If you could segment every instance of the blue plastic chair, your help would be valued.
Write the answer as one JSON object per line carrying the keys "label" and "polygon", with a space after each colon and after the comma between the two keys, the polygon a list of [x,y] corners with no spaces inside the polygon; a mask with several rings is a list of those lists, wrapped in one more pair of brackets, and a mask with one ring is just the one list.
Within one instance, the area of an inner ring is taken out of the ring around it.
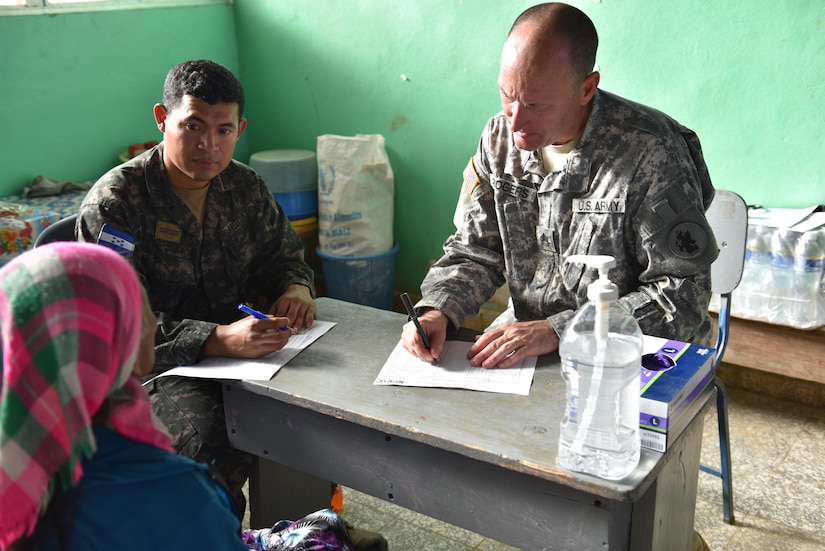
{"label": "blue plastic chair", "polygon": [[[745,201],[737,194],[724,190],[716,190],[716,195],[705,215],[713,230],[719,249],[719,256],[711,267],[711,287],[712,293],[719,296],[719,306],[717,326],[716,353],[714,360],[714,371],[721,363],[729,337],[731,310],[731,296],[733,291],[740,282],[743,270],[748,223],[747,207]],[[720,447],[720,470],[704,465],[699,465],[702,471],[721,478],[723,490],[723,514],[725,522],[734,525],[733,496],[726,386],[718,376],[714,376],[713,382],[717,392],[717,416]]]}

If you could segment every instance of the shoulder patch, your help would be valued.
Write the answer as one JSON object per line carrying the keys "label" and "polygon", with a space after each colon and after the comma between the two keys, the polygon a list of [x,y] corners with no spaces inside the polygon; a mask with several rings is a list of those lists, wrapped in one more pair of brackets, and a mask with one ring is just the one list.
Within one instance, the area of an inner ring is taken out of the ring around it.
{"label": "shoulder patch", "polygon": [[705,251],[708,245],[708,236],[706,232],[700,225],[690,222],[682,222],[672,227],[668,235],[668,245],[670,250],[675,256],[685,259],[692,259],[701,256]]}
{"label": "shoulder patch", "polygon": [[467,196],[471,195],[480,182],[480,179],[475,170],[472,157],[463,171],[463,185]]}
{"label": "shoulder patch", "polygon": [[132,257],[135,247],[135,238],[128,233],[112,226],[108,224],[104,224],[98,237],[98,244],[109,248],[121,255],[127,258]]}

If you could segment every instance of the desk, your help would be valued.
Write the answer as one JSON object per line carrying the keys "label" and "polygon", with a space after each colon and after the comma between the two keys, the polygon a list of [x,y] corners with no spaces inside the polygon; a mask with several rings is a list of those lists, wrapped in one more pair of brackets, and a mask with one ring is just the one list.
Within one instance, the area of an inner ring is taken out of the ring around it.
{"label": "desk", "polygon": [[317,318],[339,324],[288,363],[270,382],[238,381],[223,384],[227,426],[233,446],[249,452],[527,550],[551,549],[688,550],[691,545],[702,433],[702,412],[665,454],[643,449],[640,464],[625,480],[609,481],[563,470],[556,465],[559,422],[563,414],[564,390],[557,353],[540,357],[529,397],[523,396],[432,388],[373,386],[373,381],[398,339],[407,316],[320,297]]}

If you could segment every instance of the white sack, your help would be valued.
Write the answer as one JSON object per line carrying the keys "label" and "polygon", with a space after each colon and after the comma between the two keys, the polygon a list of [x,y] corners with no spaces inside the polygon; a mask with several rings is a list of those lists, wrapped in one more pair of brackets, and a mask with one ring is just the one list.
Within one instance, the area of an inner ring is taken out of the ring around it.
{"label": "white sack", "polygon": [[384,145],[384,138],[381,134],[357,135],[353,137],[333,135],[322,135],[317,138],[319,243],[321,252],[329,255],[340,256],[375,256],[389,251],[393,245],[393,214],[394,178]]}

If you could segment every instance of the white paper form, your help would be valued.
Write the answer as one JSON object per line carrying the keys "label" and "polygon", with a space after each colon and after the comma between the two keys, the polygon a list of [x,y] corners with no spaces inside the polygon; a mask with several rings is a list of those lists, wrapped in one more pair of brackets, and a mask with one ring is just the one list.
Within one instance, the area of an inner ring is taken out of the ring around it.
{"label": "white paper form", "polygon": [[157,376],[161,377],[175,375],[196,378],[235,380],[269,380],[277,373],[279,369],[300,352],[332,328],[337,323],[333,322],[315,320],[311,328],[302,330],[299,334],[291,336],[285,347],[259,359],[247,359],[223,357],[210,357],[202,359],[197,365],[176,367]]}
{"label": "white paper form", "polygon": [[464,341],[447,341],[442,351],[442,360],[439,366],[434,366],[415,357],[403,348],[400,340],[374,381],[374,385],[459,388],[483,391],[524,395],[528,396],[536,365],[536,357],[528,358],[508,369],[488,369],[471,366],[466,354],[473,343]]}

